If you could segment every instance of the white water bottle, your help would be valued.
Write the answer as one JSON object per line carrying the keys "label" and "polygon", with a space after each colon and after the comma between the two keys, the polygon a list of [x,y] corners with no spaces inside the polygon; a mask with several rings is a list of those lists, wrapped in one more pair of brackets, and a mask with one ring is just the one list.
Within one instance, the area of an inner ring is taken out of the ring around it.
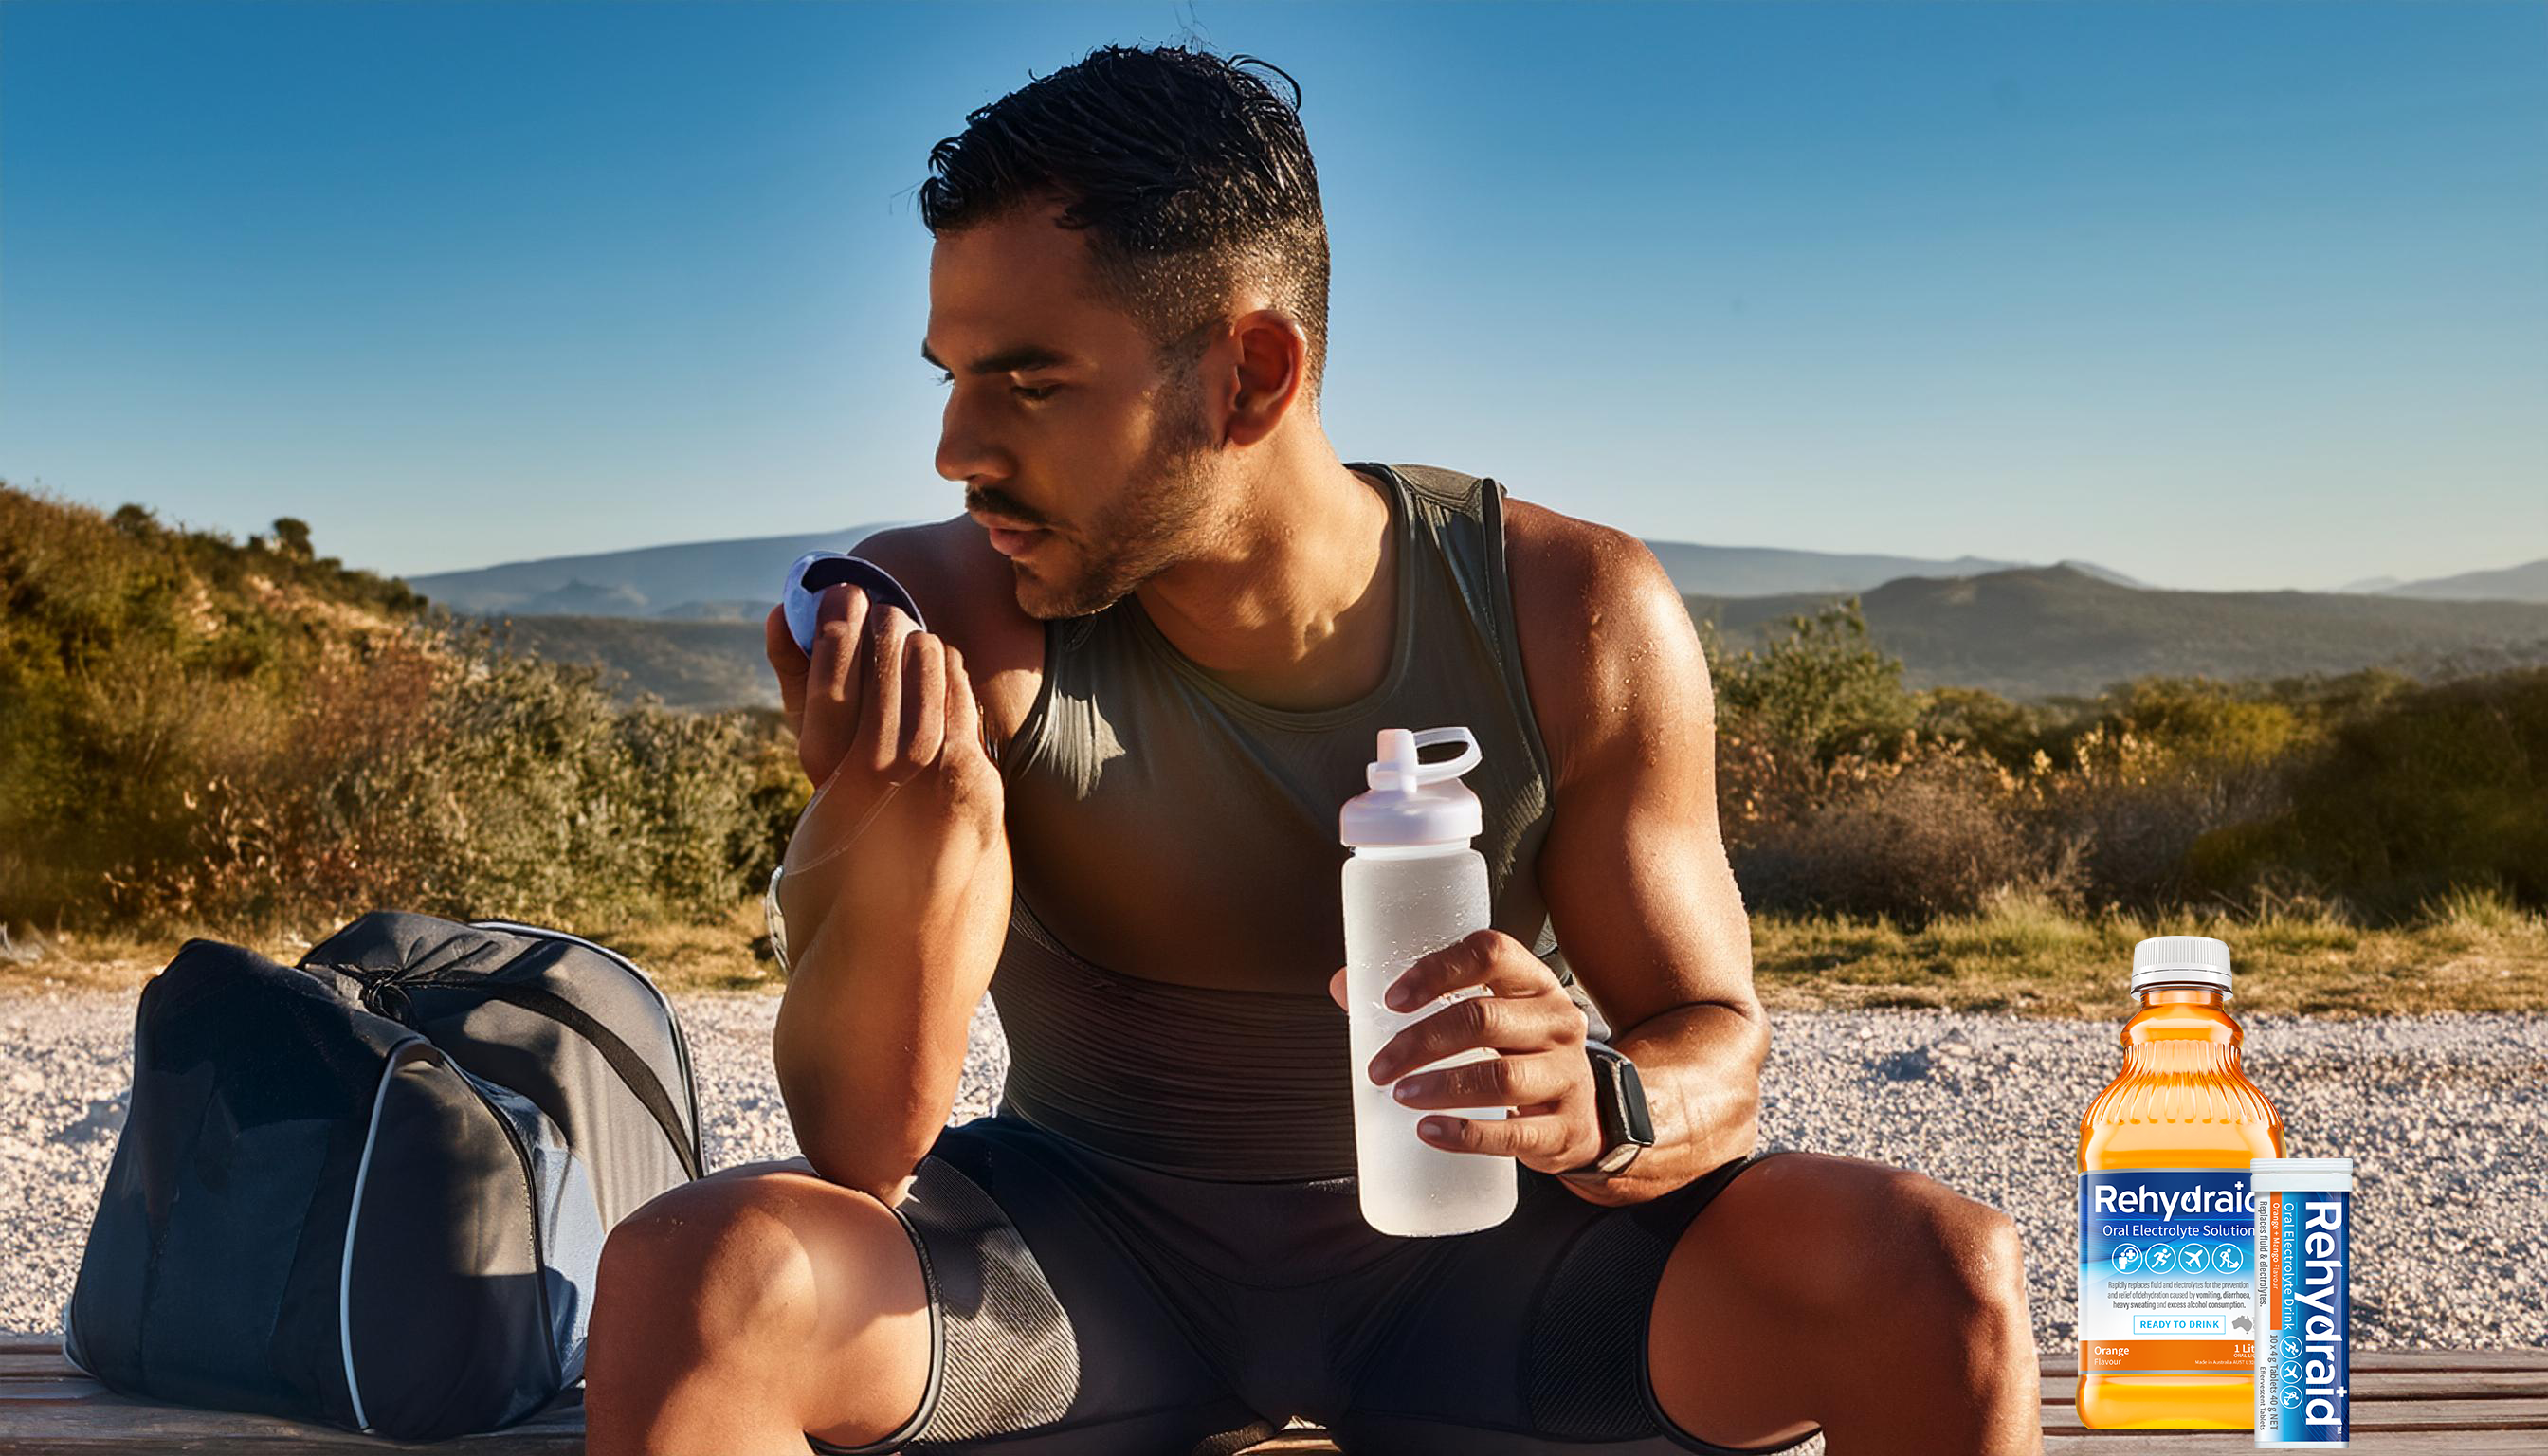
{"label": "white water bottle", "polygon": [[[1467,996],[1489,994],[1485,987],[1469,987],[1404,1013],[1390,1008],[1382,998],[1412,961],[1489,926],[1491,917],[1486,862],[1469,844],[1482,830],[1481,802],[1458,776],[1480,763],[1480,751],[1467,727],[1446,727],[1417,732],[1393,727],[1378,734],[1378,760],[1367,767],[1368,791],[1349,800],[1340,810],[1341,841],[1353,851],[1341,872],[1360,1210],[1368,1223],[1383,1233],[1431,1236],[1472,1231],[1502,1224],[1517,1206],[1518,1168],[1513,1157],[1444,1149],[1422,1141],[1414,1128],[1428,1110],[1407,1107],[1367,1074],[1370,1061],[1399,1031]],[[1495,1058],[1497,1052],[1478,1046],[1402,1074]],[[1418,747],[1453,742],[1466,745],[1461,756],[1438,763],[1418,763]],[[1506,1117],[1507,1108],[1436,1109],[1445,1115],[1492,1121]]]}

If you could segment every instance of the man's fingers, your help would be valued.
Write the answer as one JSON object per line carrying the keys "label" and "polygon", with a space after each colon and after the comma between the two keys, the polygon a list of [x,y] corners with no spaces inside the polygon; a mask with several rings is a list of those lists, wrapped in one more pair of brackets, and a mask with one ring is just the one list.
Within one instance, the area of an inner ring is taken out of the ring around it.
{"label": "man's fingers", "polygon": [[1576,1085],[1577,1074],[1585,1064],[1582,1055],[1573,1052],[1571,1064],[1556,1053],[1509,1055],[1406,1075],[1392,1086],[1393,1096],[1404,1105],[1428,1109],[1516,1108],[1558,1101]]}
{"label": "man's fingers", "polygon": [[1544,962],[1508,935],[1488,928],[1414,960],[1390,987],[1385,998],[1391,1008],[1409,1012],[1450,992],[1481,984],[1500,997],[1536,994],[1558,984]]}
{"label": "man's fingers", "polygon": [[879,609],[870,634],[873,640],[863,672],[855,675],[864,695],[849,753],[880,776],[891,773],[898,754],[902,732],[906,640],[917,628],[910,617],[897,607],[887,603]]}
{"label": "man's fingers", "polygon": [[1560,1116],[1509,1116],[1500,1119],[1471,1119],[1435,1113],[1418,1121],[1418,1136],[1428,1144],[1450,1150],[1516,1157],[1527,1164],[1549,1164],[1565,1155],[1577,1132],[1572,1123]]}
{"label": "man's fingers", "polygon": [[946,745],[959,751],[968,742],[988,756],[979,706],[960,650],[953,643],[945,644]]}
{"label": "man's fingers", "polygon": [[1327,987],[1331,998],[1343,1009],[1350,1009],[1347,1000],[1347,968],[1339,967],[1331,976]]}
{"label": "man's fingers", "polygon": [[944,640],[932,633],[917,630],[902,639],[906,650],[906,699],[912,719],[891,775],[894,782],[905,782],[939,759],[946,732],[947,669]]}
{"label": "man's fingers", "polygon": [[853,584],[828,588],[821,598],[814,643],[804,683],[803,717],[799,729],[800,758],[810,777],[818,784],[829,778],[855,741],[860,723],[863,693],[857,671],[861,644],[867,629],[868,599],[864,592]]}
{"label": "man's fingers", "polygon": [[1371,1058],[1367,1072],[1376,1083],[1388,1084],[1407,1072],[1476,1046],[1518,1053],[1582,1045],[1587,1026],[1582,1011],[1565,997],[1506,997],[1480,995],[1461,998],[1402,1029]]}
{"label": "man's fingers", "polygon": [[781,606],[773,606],[765,624],[765,652],[779,685],[784,716],[792,729],[801,724],[806,677],[810,664],[808,656],[795,645]]}

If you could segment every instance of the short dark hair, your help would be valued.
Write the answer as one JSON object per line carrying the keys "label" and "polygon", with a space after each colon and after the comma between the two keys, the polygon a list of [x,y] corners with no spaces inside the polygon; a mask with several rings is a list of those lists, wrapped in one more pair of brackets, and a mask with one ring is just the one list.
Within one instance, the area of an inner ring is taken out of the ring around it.
{"label": "short dark hair", "polygon": [[[1134,317],[1166,362],[1181,369],[1200,356],[1202,332],[1230,289],[1244,279],[1262,282],[1303,326],[1310,354],[1304,391],[1315,407],[1325,355],[1329,255],[1316,169],[1298,114],[1301,91],[1289,74],[1251,55],[1225,57],[1182,46],[1132,48],[1110,46],[967,114],[965,131],[935,145],[919,196],[923,221],[933,233],[948,233],[1054,200],[1064,204],[1060,226],[1085,229],[1102,296]],[[1292,86],[1288,103],[1246,65],[1265,66]]]}

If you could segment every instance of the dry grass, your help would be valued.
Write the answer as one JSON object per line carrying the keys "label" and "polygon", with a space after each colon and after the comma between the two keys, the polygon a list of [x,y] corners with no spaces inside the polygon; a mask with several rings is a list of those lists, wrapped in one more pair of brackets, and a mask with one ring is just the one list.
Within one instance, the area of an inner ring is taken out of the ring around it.
{"label": "dry grass", "polygon": [[[1908,927],[1883,919],[1758,917],[1753,927],[1758,984],[1774,1010],[1933,1007],[2041,1016],[2109,1016],[2124,1004],[2133,943],[2154,934],[2212,934],[2230,944],[2237,972],[2240,1011],[2365,1017],[2432,1011],[2548,1012],[2548,920],[2484,892],[2462,892],[2434,902],[2411,925],[2369,929],[2311,905],[2266,905],[2238,915],[2077,918],[2037,899],[2012,896],[1983,913]],[[667,923],[568,927],[627,954],[670,991],[775,991],[783,985],[768,953],[757,897],[712,924]],[[173,956],[185,935],[150,938],[63,937],[30,964],[0,955],[0,989],[136,987]],[[308,938],[286,936],[247,945],[287,963],[309,947]]]}
{"label": "dry grass", "polygon": [[2430,905],[2409,925],[2372,928],[2307,905],[2265,905],[2243,914],[2074,917],[2039,900],[2013,896],[1976,915],[1942,918],[1913,929],[1885,920],[1761,918],[1754,923],[1756,976],[1765,998],[1774,1009],[1924,1006],[2047,1016],[2106,1016],[2125,1003],[2133,945],[2158,933],[2214,935],[2230,945],[2241,1011],[2338,1016],[2392,1015],[2435,1011],[2548,1012],[2548,920],[2484,892],[2463,892]]}
{"label": "dry grass", "polygon": [[[79,990],[136,988],[167,963],[191,935],[231,941],[281,963],[292,963],[329,929],[259,936],[180,927],[153,936],[60,933],[0,948],[0,992],[51,987]],[[783,984],[769,954],[759,898],[739,902],[716,923],[647,922],[618,925],[559,925],[628,956],[667,991],[775,990]]]}

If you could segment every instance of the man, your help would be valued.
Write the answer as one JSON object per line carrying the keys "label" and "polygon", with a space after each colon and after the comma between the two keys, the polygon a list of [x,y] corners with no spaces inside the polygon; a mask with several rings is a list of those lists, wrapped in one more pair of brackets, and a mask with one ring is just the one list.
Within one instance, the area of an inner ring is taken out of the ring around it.
{"label": "man", "polygon": [[[978,111],[934,152],[921,203],[935,236],[926,354],[950,385],[937,469],[964,489],[965,517],[878,534],[861,549],[907,585],[930,628],[835,588],[809,660],[772,614],[768,647],[817,793],[778,885],[791,965],[774,1054],[803,1158],[730,1169],[663,1196],[614,1229],[605,1250],[586,1368],[591,1452],[1227,1453],[1306,1414],[1354,1453],[1613,1453],[1785,1449],[1822,1429],[1834,1454],[2036,1450],[2038,1375],[2010,1222],[1919,1175],[1857,1160],[1754,1148],[1766,1024],[1713,806],[1711,691],[1693,624],[1642,543],[1447,470],[1341,462],[1319,424],[1328,260],[1315,169],[1294,109],[1244,64],[1182,49],[1106,49]],[[1383,728],[1453,724],[1477,734],[1495,927],[1413,962],[1408,1007],[1468,985],[1490,989],[1413,1023],[1363,1068],[1345,1052],[1336,819]],[[1521,1205],[1497,1228],[1433,1240],[1377,1234],[1357,1213],[1348,1075],[1368,1075],[1418,1108],[1509,1107],[1507,1120],[1444,1119],[1436,1146],[1518,1159]],[[972,1012],[989,988],[1013,1052],[998,1114],[947,1130]],[[1653,1145],[1632,1136],[1634,1088],[1588,1039],[1593,1014],[1641,1075]],[[1494,1054],[1448,1073],[1401,1074],[1480,1046]]]}

